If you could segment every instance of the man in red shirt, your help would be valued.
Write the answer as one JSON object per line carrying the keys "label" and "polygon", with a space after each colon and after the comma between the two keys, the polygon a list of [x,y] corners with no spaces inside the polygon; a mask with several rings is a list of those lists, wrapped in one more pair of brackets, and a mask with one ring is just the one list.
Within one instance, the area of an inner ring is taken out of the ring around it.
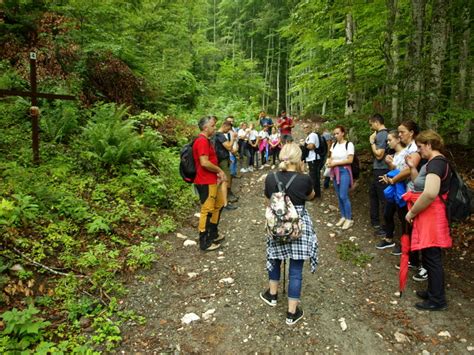
{"label": "man in red shirt", "polygon": [[277,122],[277,125],[280,130],[282,143],[284,144],[289,139],[291,139],[292,128],[295,126],[292,118],[287,116],[285,111],[282,111],[281,115]]}
{"label": "man in red shirt", "polygon": [[224,172],[218,165],[218,161],[216,153],[211,143],[209,138],[214,134],[216,122],[213,117],[202,117],[199,122],[198,125],[201,132],[193,145],[193,155],[196,168],[196,175],[194,183],[199,194],[201,209],[199,223],[199,235],[200,249],[204,251],[210,251],[219,248],[219,241],[225,238],[218,236],[218,224],[221,210],[224,204],[224,200],[221,190],[217,185],[227,180]]}

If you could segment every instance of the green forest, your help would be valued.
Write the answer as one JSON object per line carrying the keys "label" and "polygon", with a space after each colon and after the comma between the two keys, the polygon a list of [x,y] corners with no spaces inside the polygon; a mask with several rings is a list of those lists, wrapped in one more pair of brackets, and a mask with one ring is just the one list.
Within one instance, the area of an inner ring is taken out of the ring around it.
{"label": "green forest", "polygon": [[[324,121],[329,128],[341,123],[349,127],[359,150],[368,147],[367,118],[376,111],[384,115],[389,128],[406,119],[413,119],[423,127],[436,129],[448,143],[468,148],[473,145],[474,77],[472,18],[474,2],[459,0],[376,0],[372,1],[309,0],[4,0],[0,2],[0,90],[30,91],[30,52],[36,53],[37,92],[73,96],[75,100],[38,99],[40,118],[40,162],[33,162],[32,144],[31,97],[7,94],[0,97],[0,309],[2,313],[0,352],[91,352],[114,349],[121,341],[120,324],[126,320],[144,321],[141,316],[122,309],[116,300],[126,293],[123,280],[138,270],[164,261],[155,248],[167,248],[161,237],[175,230],[198,201],[187,183],[180,178],[178,169],[180,148],[197,133],[197,122],[203,115],[216,115],[220,120],[232,114],[238,122],[256,122],[261,109],[276,117],[282,109],[301,118]],[[84,334],[84,321],[93,332]]]}

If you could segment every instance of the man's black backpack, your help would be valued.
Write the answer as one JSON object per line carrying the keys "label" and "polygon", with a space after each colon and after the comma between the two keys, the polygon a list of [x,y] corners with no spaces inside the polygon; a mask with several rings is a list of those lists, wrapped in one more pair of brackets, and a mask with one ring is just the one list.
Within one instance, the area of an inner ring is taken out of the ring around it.
{"label": "man's black backpack", "polygon": [[327,142],[325,138],[318,133],[316,131],[316,133],[318,137],[319,146],[315,149],[316,154],[319,154],[322,160],[327,154]]}
{"label": "man's black backpack", "polygon": [[[357,154],[356,155],[355,150],[354,148],[354,153],[353,160],[351,164],[352,176],[354,180],[358,179],[360,175],[360,163]],[[347,152],[349,141],[346,141],[345,147]],[[334,148],[337,143],[338,142],[334,142],[332,148]]]}
{"label": "man's black backpack", "polygon": [[448,195],[446,200],[440,195],[440,199],[445,203],[448,220],[450,224],[454,222],[461,222],[469,218],[474,211],[473,205],[474,201],[472,192],[464,182],[458,173],[448,161],[448,163],[452,173],[450,181]]}
{"label": "man's black backpack", "polygon": [[179,168],[180,174],[184,181],[188,183],[193,183],[196,176],[196,169],[193,154],[193,146],[195,139],[190,143],[186,144],[181,150],[180,155],[180,163]]}

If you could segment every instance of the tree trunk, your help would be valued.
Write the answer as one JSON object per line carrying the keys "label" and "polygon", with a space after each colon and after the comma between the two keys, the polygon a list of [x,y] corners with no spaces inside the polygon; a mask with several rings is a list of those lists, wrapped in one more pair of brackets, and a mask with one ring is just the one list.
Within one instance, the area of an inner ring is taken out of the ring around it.
{"label": "tree trunk", "polygon": [[431,35],[430,75],[429,86],[429,96],[427,110],[428,115],[426,124],[430,127],[436,128],[436,123],[433,116],[438,113],[441,108],[440,102],[441,98],[443,63],[446,55],[447,37],[447,15],[451,0],[434,0],[433,9]]}
{"label": "tree trunk", "polygon": [[281,54],[281,37],[279,37],[278,56],[277,64],[276,79],[276,116],[278,116],[280,107],[280,74]]}
{"label": "tree trunk", "polygon": [[348,47],[349,62],[348,66],[347,75],[347,89],[348,93],[345,108],[345,116],[348,116],[355,112],[356,104],[356,95],[354,91],[355,81],[354,56],[353,44],[354,34],[354,23],[352,13],[348,13],[346,16],[346,44]]}
{"label": "tree trunk", "polygon": [[267,90],[268,81],[269,67],[270,48],[271,42],[271,34],[269,34],[268,38],[268,42],[266,59],[265,64],[264,83],[264,91],[262,97],[262,108],[263,110],[267,111],[267,106],[266,102]]}
{"label": "tree trunk", "polygon": [[411,77],[410,90],[412,95],[409,95],[414,97],[408,106],[408,110],[412,114],[412,118],[418,117],[420,112],[422,72],[422,52],[424,41],[423,42],[424,30],[424,24],[426,0],[412,0],[412,19],[414,30],[410,47],[411,71],[408,76]]}
{"label": "tree trunk", "polygon": [[[465,109],[473,109],[474,89],[474,67],[471,63],[471,68],[470,83],[471,81],[470,99],[468,93],[467,82],[469,70],[470,57],[469,53],[470,33],[470,12],[466,2],[466,6],[463,11],[463,20],[464,30],[462,35],[460,47],[459,70],[459,91],[457,99],[459,105]],[[472,123],[472,119],[466,119],[463,129],[459,136],[459,140],[461,144],[468,145],[470,139]]]}
{"label": "tree trunk", "polygon": [[399,88],[398,84],[399,76],[399,46],[398,35],[396,29],[399,15],[398,6],[398,0],[387,0],[387,5],[390,11],[389,14],[388,23],[387,46],[386,51],[388,74],[391,84],[390,93],[391,91],[391,119],[392,123],[399,123]]}

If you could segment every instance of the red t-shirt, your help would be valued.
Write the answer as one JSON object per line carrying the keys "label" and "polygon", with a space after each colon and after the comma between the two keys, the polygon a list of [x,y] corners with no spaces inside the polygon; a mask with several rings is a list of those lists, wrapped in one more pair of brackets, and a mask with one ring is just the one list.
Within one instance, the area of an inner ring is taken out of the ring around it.
{"label": "red t-shirt", "polygon": [[218,165],[218,160],[214,148],[207,137],[202,134],[200,134],[193,144],[193,155],[195,163],[196,169],[196,176],[194,180],[194,184],[208,185],[217,183],[217,173],[208,170],[202,167],[200,163],[199,156],[206,155],[211,163]]}
{"label": "red t-shirt", "polygon": [[[282,127],[281,125],[280,132],[282,134],[291,134],[292,128],[288,126],[292,124],[292,119],[288,117],[283,117],[285,118],[281,118],[278,120],[278,124],[284,123]],[[286,127],[283,127],[285,126],[286,124]]]}

